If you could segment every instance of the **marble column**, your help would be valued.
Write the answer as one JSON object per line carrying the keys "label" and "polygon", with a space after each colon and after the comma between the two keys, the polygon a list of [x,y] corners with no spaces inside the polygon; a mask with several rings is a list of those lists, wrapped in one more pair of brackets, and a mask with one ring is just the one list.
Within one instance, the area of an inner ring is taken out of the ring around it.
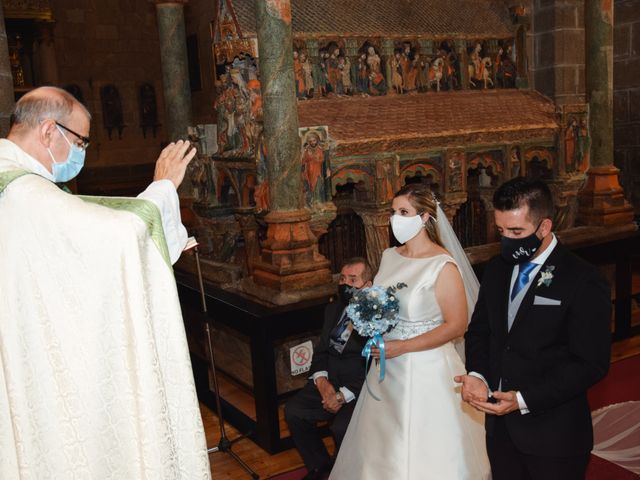
{"label": "marble column", "polygon": [[589,134],[591,139],[590,158],[590,167],[588,171],[586,184],[579,196],[578,222],[587,225],[607,225],[631,223],[633,216],[633,208],[625,199],[618,177],[619,170],[613,165],[613,2],[609,0],[586,0],[584,5],[585,27],[585,59],[586,95],[589,106]]}
{"label": "marble column", "polygon": [[0,137],[6,137],[9,129],[9,119],[14,106],[14,96],[13,81],[8,51],[8,44],[5,26],[5,22],[2,2],[0,2]]}
{"label": "marble column", "polygon": [[253,278],[255,283],[280,292],[299,291],[308,291],[312,295],[331,283],[331,274],[328,261],[318,252],[317,240],[310,228],[310,211],[304,208],[302,189],[300,139],[298,135],[298,121],[293,64],[291,14],[290,0],[255,0],[259,59],[260,77],[263,105],[264,132],[270,195],[270,212],[264,217],[267,224],[267,238],[262,244],[260,258],[254,263]]}
{"label": "marble column", "polygon": [[187,128],[192,122],[192,110],[186,42],[184,15],[184,6],[189,0],[149,0],[156,5],[163,81],[164,100],[168,126],[168,136],[170,141],[186,138]]}

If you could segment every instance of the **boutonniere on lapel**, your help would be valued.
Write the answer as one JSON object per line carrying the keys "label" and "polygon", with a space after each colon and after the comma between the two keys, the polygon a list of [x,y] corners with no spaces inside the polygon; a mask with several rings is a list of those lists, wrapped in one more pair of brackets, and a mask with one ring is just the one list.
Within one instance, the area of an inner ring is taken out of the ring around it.
{"label": "boutonniere on lapel", "polygon": [[537,284],[537,288],[543,286],[549,287],[553,279],[553,271],[555,270],[555,266],[551,265],[546,266],[544,271],[542,271],[538,280]]}

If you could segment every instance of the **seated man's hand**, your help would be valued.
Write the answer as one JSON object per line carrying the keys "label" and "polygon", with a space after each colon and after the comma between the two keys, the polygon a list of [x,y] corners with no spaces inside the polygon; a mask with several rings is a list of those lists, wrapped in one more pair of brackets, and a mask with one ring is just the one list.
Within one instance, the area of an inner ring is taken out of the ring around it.
{"label": "seated man's hand", "polygon": [[320,377],[316,379],[316,385],[319,391],[322,398],[322,402],[323,408],[331,413],[336,413],[340,409],[341,405],[338,401],[336,397],[336,390],[326,377]]}
{"label": "seated man's hand", "polygon": [[182,183],[188,165],[197,152],[195,148],[190,149],[190,142],[180,140],[177,142],[171,143],[163,149],[156,163],[154,177],[154,181],[166,179],[172,181],[176,188]]}
{"label": "seated man's hand", "polygon": [[480,402],[487,402],[488,398],[488,389],[485,383],[479,378],[472,375],[462,375],[454,377],[454,381],[458,383],[462,383],[462,399],[467,402],[475,401]]}

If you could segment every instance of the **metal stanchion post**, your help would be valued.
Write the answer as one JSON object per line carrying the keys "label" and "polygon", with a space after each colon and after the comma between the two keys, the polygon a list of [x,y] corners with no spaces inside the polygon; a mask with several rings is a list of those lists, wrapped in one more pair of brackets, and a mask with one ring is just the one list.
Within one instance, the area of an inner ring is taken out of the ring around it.
{"label": "metal stanchion post", "polygon": [[198,248],[196,245],[194,249],[199,286],[201,297],[202,311],[205,316],[204,320],[209,354],[209,361],[212,374],[213,383],[217,413],[219,419],[220,435],[220,439],[218,445],[207,449],[208,453],[223,452],[228,454],[254,479],[259,479],[259,475],[252,470],[236,453],[232,451],[232,445],[238,441],[246,438],[248,434],[241,435],[233,440],[229,440],[226,434],[220,398],[211,333],[208,317],[206,316],[207,312],[206,300],[200,264]]}

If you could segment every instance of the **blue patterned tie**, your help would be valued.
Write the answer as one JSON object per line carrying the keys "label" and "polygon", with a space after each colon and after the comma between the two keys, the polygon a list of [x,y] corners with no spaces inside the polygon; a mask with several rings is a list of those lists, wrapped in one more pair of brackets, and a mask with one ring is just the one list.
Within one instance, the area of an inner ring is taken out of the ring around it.
{"label": "blue patterned tie", "polygon": [[519,265],[519,271],[518,276],[512,290],[511,295],[511,302],[515,298],[518,293],[528,284],[529,280],[529,275],[531,272],[538,264],[530,262],[525,262]]}

